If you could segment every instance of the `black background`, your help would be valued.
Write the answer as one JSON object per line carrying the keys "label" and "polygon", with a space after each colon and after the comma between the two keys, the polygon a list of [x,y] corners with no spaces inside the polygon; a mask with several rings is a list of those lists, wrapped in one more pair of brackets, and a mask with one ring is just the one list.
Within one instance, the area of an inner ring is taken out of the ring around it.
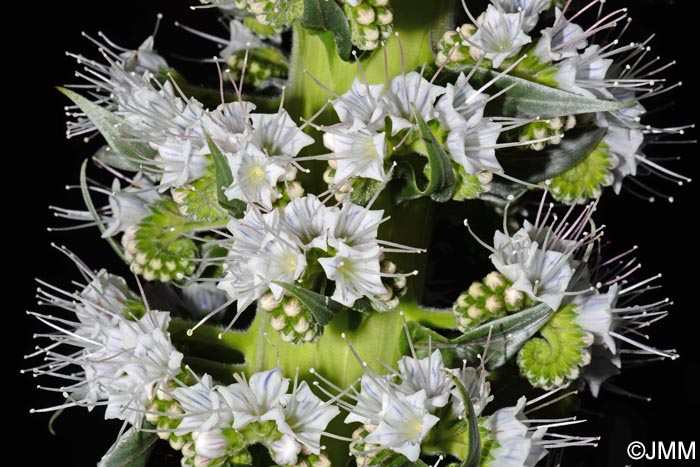
{"label": "black background", "polygon": [[[66,49],[94,56],[94,48],[79,35],[82,30],[94,34],[100,30],[123,46],[136,47],[152,30],[157,12],[166,14],[156,42],[161,51],[201,57],[212,55],[216,49],[172,26],[175,20],[212,31],[216,26],[214,11],[189,11],[189,1],[124,0],[117,2],[71,0],[49,2],[39,9],[5,17],[6,21],[20,21],[25,33],[5,37],[5,49],[9,54],[1,75],[7,83],[3,88],[4,113],[14,124],[5,129],[5,188],[3,208],[11,208],[3,222],[6,250],[21,253],[20,259],[6,260],[1,267],[11,275],[5,280],[4,341],[11,365],[4,403],[9,404],[12,418],[3,420],[12,428],[17,427],[24,463],[31,465],[93,465],[110,444],[118,426],[104,423],[100,409],[91,414],[75,409],[55,423],[56,437],[47,432],[48,415],[29,415],[29,409],[61,401],[34,388],[37,381],[27,375],[19,376],[18,369],[26,365],[20,356],[32,350],[31,334],[38,326],[22,312],[34,306],[34,276],[64,285],[75,275],[68,262],[48,245],[52,241],[70,246],[92,267],[119,267],[107,244],[98,240],[96,230],[70,234],[45,232],[46,225],[56,225],[46,205],[80,207],[79,194],[63,189],[67,183],[77,183],[79,164],[95,149],[78,141],[64,141],[63,106],[67,103],[52,86],[76,81],[72,75],[77,66],[63,54]],[[697,232],[689,223],[697,220],[698,184],[675,187],[652,182],[676,198],[673,204],[661,201],[651,205],[628,194],[617,197],[608,192],[601,204],[599,219],[609,226],[607,236],[620,248],[638,243],[644,270],[650,275],[662,270],[665,292],[675,300],[672,315],[650,332],[660,347],[676,347],[683,356],[677,361],[657,363],[625,373],[615,384],[653,398],[649,403],[607,393],[597,400],[584,398],[591,423],[587,432],[604,435],[599,447],[568,451],[563,466],[622,466],[630,463],[624,451],[629,441],[700,441],[697,425],[700,418],[698,336]],[[680,63],[667,74],[675,80],[685,81],[685,86],[663,100],[676,100],[676,106],[655,116],[655,123],[670,125],[696,122],[698,81],[690,66],[697,61],[697,18],[694,1],[647,0],[613,3],[629,7],[635,22],[626,40],[640,39],[650,32],[659,32],[653,44],[656,53]],[[685,156],[672,167],[693,178],[698,167],[695,145],[678,146],[666,154]],[[38,45],[29,45],[25,38],[30,34]],[[170,59],[179,69],[193,68]],[[649,465],[676,465],[671,461]],[[18,447],[5,445],[6,452]]]}

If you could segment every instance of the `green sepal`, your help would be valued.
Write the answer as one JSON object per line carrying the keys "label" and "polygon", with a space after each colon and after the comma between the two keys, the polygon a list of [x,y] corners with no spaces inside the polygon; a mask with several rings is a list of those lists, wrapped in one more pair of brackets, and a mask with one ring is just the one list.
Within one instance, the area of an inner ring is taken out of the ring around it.
{"label": "green sepal", "polygon": [[[133,161],[153,159],[157,152],[147,144],[134,141],[127,141],[126,136],[121,129],[125,122],[123,119],[105,108],[100,106],[80,95],[66,88],[60,87],[57,89],[77,105],[80,109],[91,121],[102,135],[109,146],[116,154],[112,157],[118,157],[117,154],[122,156],[128,161]],[[134,162],[131,170],[138,171],[138,165]]]}
{"label": "green sepal", "polygon": [[[158,437],[155,433],[149,433],[142,431],[137,431],[132,427],[122,434],[120,437],[98,463],[96,467],[145,467]],[[154,428],[151,424],[144,422],[144,428]]]}
{"label": "green sepal", "polygon": [[304,10],[302,18],[302,24],[306,29],[321,33],[332,32],[338,56],[345,61],[350,61],[352,48],[351,33],[347,18],[341,7],[334,0],[304,0]]}
{"label": "green sepal", "polygon": [[456,375],[449,373],[464,405],[466,412],[466,421],[468,429],[468,445],[467,454],[460,465],[460,467],[478,467],[481,456],[481,439],[478,420],[469,396],[462,383]]}
{"label": "green sepal", "polygon": [[397,167],[397,177],[403,179],[403,184],[397,196],[398,203],[409,200],[428,196],[435,202],[446,202],[452,199],[456,188],[455,176],[450,159],[430,128],[422,118],[414,104],[413,111],[427,153],[430,177],[427,185],[423,190],[418,187],[415,174],[412,167],[405,163]]}

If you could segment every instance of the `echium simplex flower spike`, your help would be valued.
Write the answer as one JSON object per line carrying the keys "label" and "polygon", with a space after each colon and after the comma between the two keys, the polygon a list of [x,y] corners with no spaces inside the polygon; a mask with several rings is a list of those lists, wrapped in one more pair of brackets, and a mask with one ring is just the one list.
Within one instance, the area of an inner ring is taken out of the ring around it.
{"label": "echium simplex flower spike", "polygon": [[373,50],[377,48],[381,42],[389,38],[393,28],[393,14],[389,6],[389,0],[345,0],[344,10],[349,22],[351,31],[351,39],[354,45],[361,50]]}
{"label": "echium simplex flower spike", "polygon": [[169,282],[175,280],[180,280],[194,271],[196,265],[194,261],[198,256],[198,247],[191,239],[186,237],[187,227],[187,220],[180,213],[175,202],[171,200],[163,200],[151,208],[151,214],[143,219],[139,224],[130,228],[122,238],[126,257],[133,271],[141,275],[147,280],[158,280],[162,282]]}
{"label": "echium simplex flower spike", "polygon": [[283,296],[278,302],[272,293],[267,293],[260,298],[259,303],[260,308],[270,314],[270,325],[272,329],[280,333],[281,339],[285,342],[297,345],[316,342],[320,338],[323,333],[323,326],[318,325],[310,310],[297,299],[289,296]]}
{"label": "echium simplex flower spike", "polygon": [[497,272],[491,272],[480,282],[474,282],[468,289],[460,295],[453,305],[453,309],[459,330],[464,332],[485,322],[503,317],[510,313],[516,312],[526,307],[530,300],[522,292],[511,287],[513,283]]}
{"label": "echium simplex flower spike", "polygon": [[593,343],[593,335],[582,328],[577,321],[578,316],[575,310],[575,305],[569,305],[556,312],[539,332],[542,337],[535,337],[529,340],[518,352],[517,363],[521,373],[533,386],[545,389],[553,389],[567,384],[580,376],[581,368],[589,364],[591,360],[591,355],[588,349]]}

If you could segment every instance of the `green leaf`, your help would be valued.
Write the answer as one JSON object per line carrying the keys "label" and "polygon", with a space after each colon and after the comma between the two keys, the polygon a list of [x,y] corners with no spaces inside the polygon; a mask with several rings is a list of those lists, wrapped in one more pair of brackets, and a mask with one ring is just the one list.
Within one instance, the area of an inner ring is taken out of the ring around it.
{"label": "green leaf", "polygon": [[457,389],[466,410],[466,419],[468,427],[468,453],[466,457],[460,465],[460,467],[479,467],[481,456],[481,439],[479,429],[478,419],[475,412],[469,396],[461,381],[454,374],[449,373]]}
{"label": "green leaf", "polygon": [[485,355],[488,359],[487,368],[493,370],[505,364],[551,317],[554,311],[545,304],[540,304],[509,316],[486,323],[472,330],[468,331],[461,336],[450,341],[458,353],[466,353],[465,357],[477,354]]}
{"label": "green leaf", "polygon": [[[88,160],[86,159],[81,166],[79,179],[82,196],[88,210],[96,222],[96,224],[101,233],[104,233],[106,229],[96,209],[92,200],[87,182],[86,169]],[[106,237],[105,239],[112,248],[123,261],[127,262],[125,255],[119,245],[110,237]]]}
{"label": "green leaf", "polygon": [[[518,117],[553,117],[618,110],[625,107],[624,103],[587,97],[582,96],[509,75],[503,75],[488,88],[488,93],[492,95],[511,86],[514,86],[504,94],[490,103],[487,108],[495,115]],[[475,71],[471,80],[475,87],[482,86],[496,77],[499,73],[495,71],[482,68],[469,67],[465,67],[465,72]]]}
{"label": "green leaf", "polygon": [[446,202],[452,199],[456,188],[455,175],[449,158],[431,130],[421,116],[417,108],[413,105],[413,112],[421,135],[426,148],[430,175],[428,184],[424,189],[420,189],[417,185],[415,174],[409,165],[402,165],[397,170],[397,176],[404,178],[405,182],[397,196],[398,203],[404,201],[426,196],[437,202]]}
{"label": "green leaf", "polygon": [[579,163],[596,148],[606,133],[606,129],[594,127],[585,129],[578,129],[567,132],[562,141],[556,145],[550,145],[540,151],[516,149],[507,151],[503,150],[498,152],[499,161],[507,174],[524,181],[531,183],[538,183],[552,178],[565,172]]}
{"label": "green leaf", "polygon": [[96,467],[142,467],[146,466],[152,450],[159,437],[154,433],[148,433],[131,428],[125,432],[121,436],[99,462]]}
{"label": "green leaf", "polygon": [[331,32],[334,37],[338,56],[345,61],[350,61],[352,48],[350,27],[347,18],[342,9],[334,0],[304,0],[304,10],[302,18],[302,25],[307,29],[320,32]]}
{"label": "green leaf", "polygon": [[58,90],[71,99],[90,120],[100,132],[111,149],[116,153],[122,155],[124,159],[133,161],[134,165],[138,167],[138,160],[152,159],[156,156],[156,151],[145,143],[136,142],[127,140],[129,135],[124,134],[121,128],[125,121],[120,117],[78,94],[66,88],[59,87]]}
{"label": "green leaf", "polygon": [[234,217],[241,217],[246,209],[246,203],[240,200],[229,200],[225,194],[225,189],[233,183],[233,176],[229,165],[225,157],[207,132],[203,130],[214,163],[216,178],[216,186],[217,200],[220,205],[231,212]]}
{"label": "green leaf", "polygon": [[319,325],[324,326],[329,323],[336,314],[342,311],[352,311],[352,308],[346,306],[324,295],[319,294],[297,286],[292,284],[280,282],[275,282],[275,284],[283,288],[299,300],[305,306],[310,310],[314,318]]}

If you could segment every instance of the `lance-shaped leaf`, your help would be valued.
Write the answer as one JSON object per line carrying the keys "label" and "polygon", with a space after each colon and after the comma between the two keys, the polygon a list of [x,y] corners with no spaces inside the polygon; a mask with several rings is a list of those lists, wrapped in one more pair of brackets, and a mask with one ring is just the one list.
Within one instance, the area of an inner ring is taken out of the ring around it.
{"label": "lance-shaped leaf", "polygon": [[141,431],[136,431],[133,427],[125,432],[121,436],[104,456],[97,465],[97,467],[144,467],[147,463],[153,448],[158,438],[155,433],[149,433]]}
{"label": "lance-shaped leaf", "polygon": [[121,117],[74,92],[68,89],[59,87],[58,90],[71,99],[90,120],[102,135],[109,146],[116,154],[122,155],[125,160],[132,161],[134,167],[138,168],[138,161],[143,160],[153,159],[157,152],[147,144],[129,140],[129,135],[124,134],[122,128],[125,122]]}
{"label": "lance-shaped leaf", "polygon": [[516,149],[507,151],[503,149],[497,153],[499,162],[507,174],[524,181],[532,183],[538,183],[552,178],[574,167],[596,148],[605,135],[607,130],[603,128],[591,128],[574,130],[567,132],[561,142],[556,145],[550,145],[540,151]]}
{"label": "lance-shaped leaf", "polygon": [[415,174],[412,167],[407,164],[400,165],[396,175],[404,179],[404,183],[397,196],[398,202],[428,196],[436,202],[446,202],[452,199],[455,191],[456,182],[450,159],[442,146],[438,141],[432,131],[421,116],[417,108],[413,105],[413,111],[418,127],[421,136],[426,148],[430,173],[428,184],[424,189],[418,187]]}
{"label": "lance-shaped leaf", "polygon": [[459,354],[461,350],[466,350],[468,354],[478,353],[482,355],[486,355],[488,359],[487,368],[491,370],[499,367],[506,363],[551,317],[554,311],[545,304],[539,304],[533,307],[503,318],[488,322],[472,330],[466,332],[461,336],[450,341],[450,345],[454,347]]}
{"label": "lance-shaped leaf", "polygon": [[109,145],[105,145],[96,151],[92,158],[106,165],[114,168],[120,170],[135,172],[141,170],[141,167],[136,163],[122,154],[114,151]]}
{"label": "lance-shaped leaf", "polygon": [[302,18],[302,25],[308,29],[324,33],[329,32],[333,34],[338,55],[342,59],[346,61],[350,60],[352,48],[351,35],[350,27],[346,16],[341,7],[334,0],[304,0],[304,10]]}
{"label": "lance-shaped leaf", "polygon": [[[496,115],[518,117],[553,117],[618,110],[624,107],[624,103],[587,97],[547,86],[510,75],[503,75],[490,85],[488,91],[491,95],[510,87],[510,89],[488,105],[489,113]],[[482,86],[495,79],[499,74],[495,71],[482,68],[466,67],[465,72],[473,71],[472,84],[476,86]]]}
{"label": "lance-shaped leaf", "polygon": [[220,206],[228,210],[235,217],[242,217],[246,209],[246,203],[238,199],[230,200],[225,196],[225,191],[234,181],[232,172],[227,160],[221,151],[208,133],[204,131],[209,150],[213,159],[215,170],[217,200]]}

